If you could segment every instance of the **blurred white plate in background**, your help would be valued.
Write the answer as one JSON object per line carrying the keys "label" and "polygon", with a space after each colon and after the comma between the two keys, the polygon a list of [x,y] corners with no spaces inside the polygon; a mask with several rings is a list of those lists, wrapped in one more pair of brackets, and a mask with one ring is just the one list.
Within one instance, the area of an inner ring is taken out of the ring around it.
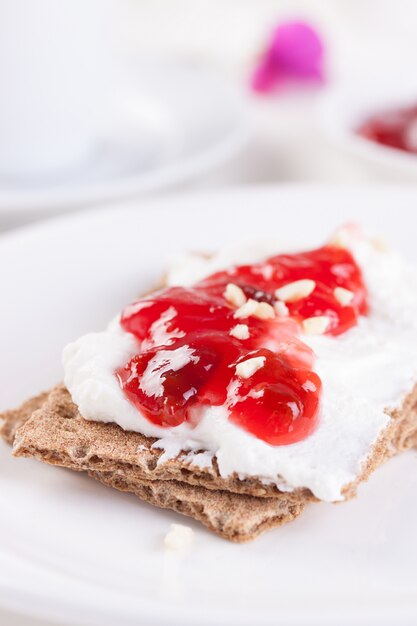
{"label": "blurred white plate in background", "polygon": [[[34,460],[11,458],[9,447],[0,443],[0,491],[3,505],[0,520],[0,607],[64,624],[98,626],[130,626],[259,625],[370,626],[415,625],[417,617],[417,547],[416,452],[409,452],[390,461],[360,487],[358,499],[338,505],[312,503],[294,523],[269,532],[248,545],[235,545],[222,540],[187,518],[143,504],[133,496],[104,487],[83,475],[42,464]],[[417,192],[398,188],[352,190],[314,187],[255,188],[143,201],[141,212],[133,203],[59,218],[0,237],[0,286],[3,305],[0,309],[0,350],[1,410],[14,405],[61,380],[60,352],[64,344],[82,333],[101,329],[127,301],[154,284],[174,255],[190,250],[213,250],[222,245],[275,239],[278,243],[304,240],[312,246],[322,243],[338,224],[353,219],[386,236],[410,259],[416,262],[415,231]],[[165,554],[161,543],[171,521],[189,524],[195,531],[195,544],[189,555]]]}
{"label": "blurred white plate in background", "polygon": [[370,74],[366,77],[356,77],[355,81],[337,84],[323,93],[318,110],[319,127],[323,135],[331,143],[332,148],[351,158],[352,163],[356,166],[359,176],[367,181],[378,180],[385,182],[417,182],[417,155],[386,146],[362,137],[356,132],[358,127],[369,118],[379,113],[392,111],[417,105],[417,85],[415,80],[402,80],[402,75],[396,78],[388,72],[384,82]]}
{"label": "blurred white plate in background", "polygon": [[[250,132],[249,117],[244,95],[225,77],[204,67],[160,61],[140,61],[124,67],[124,81],[122,91],[115,95],[119,105],[114,107],[114,119],[102,136],[98,137],[94,155],[75,169],[50,178],[36,179],[0,179],[0,213],[33,212],[54,212],[78,206],[130,197],[136,194],[156,190],[188,180],[221,164],[239,151],[248,139]],[[113,98],[115,90],[121,89],[119,85],[109,84],[109,98]]]}

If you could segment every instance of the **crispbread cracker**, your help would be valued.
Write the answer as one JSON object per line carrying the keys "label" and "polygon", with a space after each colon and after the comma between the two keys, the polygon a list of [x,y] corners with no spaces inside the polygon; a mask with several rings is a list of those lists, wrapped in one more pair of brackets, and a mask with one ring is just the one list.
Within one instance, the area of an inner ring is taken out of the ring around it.
{"label": "crispbread cracker", "polygon": [[[45,416],[50,416],[51,404],[59,417],[56,431],[53,427],[48,434],[50,446],[56,435],[60,441],[55,450],[33,451],[33,455],[45,461],[80,471],[87,470],[90,476],[107,485],[122,491],[131,492],[143,500],[158,507],[170,509],[191,517],[199,521],[213,532],[231,541],[240,542],[249,541],[268,529],[279,526],[296,518],[304,508],[304,502],[296,502],[282,494],[281,498],[266,498],[234,493],[226,490],[215,490],[174,480],[143,479],[125,463],[108,463],[102,458],[98,464],[91,457],[89,463],[84,456],[82,464],[78,463],[82,444],[80,439],[74,450],[70,447],[60,456],[58,451],[63,443],[68,445],[70,432],[77,436],[78,426],[113,426],[87,422],[74,413],[75,406],[68,398],[69,394],[61,387],[54,390],[49,394],[44,393],[28,401],[20,408],[3,414],[2,436],[11,444],[17,428],[27,426],[30,434],[32,422],[48,430],[50,425]],[[77,461],[75,464],[67,461],[71,453]],[[17,454],[32,456],[28,451],[22,451]],[[122,432],[125,437],[135,434]],[[89,469],[94,466],[101,469]]]}
{"label": "crispbread cracker", "polygon": [[[215,490],[223,490],[255,496],[291,499],[296,502],[316,500],[308,489],[287,493],[280,492],[275,485],[265,485],[256,477],[241,479],[236,475],[224,478],[220,476],[215,460],[211,466],[202,468],[191,464],[190,458],[186,452],[177,457],[158,464],[164,451],[151,447],[156,440],[134,432],[126,432],[117,425],[88,421],[82,418],[65,387],[61,385],[52,389],[46,400],[44,394],[24,405],[20,410],[9,412],[15,425],[27,412],[31,402],[37,401],[43,405],[20,430],[14,444],[14,453],[18,456],[35,456],[49,463],[61,465],[77,470],[112,471],[123,471],[130,481],[141,480],[174,480]],[[394,454],[417,444],[417,386],[405,400],[401,408],[391,412],[391,421],[374,446],[362,471],[354,482],[344,488],[345,498],[354,496],[359,483],[367,478],[379,464]]]}
{"label": "crispbread cracker", "polygon": [[[221,536],[234,541],[248,541],[268,529],[292,520],[300,514],[308,501],[314,499],[308,490],[298,490],[292,493],[281,492],[275,487],[263,485],[256,477],[240,480],[237,476],[222,478],[215,463],[209,468],[196,467],[191,465],[186,453],[157,465],[163,451],[151,447],[155,440],[133,432],[126,432],[117,425],[88,421],[82,418],[65,387],[61,385],[28,401],[19,409],[4,413],[1,433],[6,440],[14,443],[14,455],[34,457],[49,463],[88,473],[104,484],[133,493],[143,500],[160,507],[172,509],[196,519]],[[357,480],[345,489],[346,498],[354,495],[358,483],[366,478],[380,463],[394,454],[417,444],[417,386],[404,402],[401,408],[391,412],[391,421],[373,448],[367,462]]]}
{"label": "crispbread cracker", "polygon": [[10,410],[0,414],[0,418],[2,422],[0,425],[0,434],[5,441],[11,445],[13,442],[16,430],[28,420],[35,410],[39,409],[48,398],[50,392],[44,392],[26,401],[23,405],[16,409]]}
{"label": "crispbread cracker", "polygon": [[95,478],[104,484],[123,491],[131,492],[143,500],[158,507],[170,509],[194,518],[212,531],[226,539],[237,542],[245,542],[253,539],[265,531],[293,520],[301,513],[304,507],[303,503],[295,503],[290,499],[257,497],[225,491],[208,489],[171,480],[130,480],[125,476],[116,472],[108,472],[90,471],[89,475]]}
{"label": "crispbread cracker", "polygon": [[157,465],[164,451],[151,447],[157,439],[147,437],[138,433],[124,430],[115,424],[88,421],[82,418],[65,387],[59,386],[52,389],[47,400],[42,406],[19,431],[14,442],[14,453],[18,456],[35,456],[51,464],[57,464],[77,470],[115,471],[120,470],[129,475],[129,480],[174,480],[215,490],[223,490],[261,497],[292,498],[298,501],[301,493],[295,495],[279,492],[275,486],[265,485],[256,477],[241,480],[235,475],[224,479],[220,475],[215,461],[212,466],[205,468],[191,465],[186,452]]}
{"label": "crispbread cracker", "polygon": [[399,408],[386,412],[390,415],[391,419],[389,423],[375,444],[361,472],[357,477],[355,481],[346,487],[343,491],[346,498],[351,497],[356,494],[356,490],[361,481],[367,480],[370,475],[379,465],[393,456],[406,450],[417,446],[417,383],[413,389],[405,398]]}

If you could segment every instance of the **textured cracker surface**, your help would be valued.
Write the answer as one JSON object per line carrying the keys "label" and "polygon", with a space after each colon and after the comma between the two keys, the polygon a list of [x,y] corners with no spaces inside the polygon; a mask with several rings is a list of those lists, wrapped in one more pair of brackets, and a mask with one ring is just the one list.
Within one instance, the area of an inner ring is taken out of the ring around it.
{"label": "textured cracker surface", "polygon": [[[86,470],[90,476],[111,487],[134,494],[142,500],[162,508],[170,509],[191,517],[222,537],[235,542],[243,542],[251,540],[266,530],[293,520],[302,512],[305,504],[293,502],[291,498],[266,498],[207,488],[174,480],[144,479],[142,472],[138,472],[124,461],[115,464],[113,459],[130,450],[129,442],[123,447],[123,438],[131,439],[134,433],[126,433],[117,427],[86,421],[80,417],[66,390],[60,387],[29,400],[19,409],[2,414],[3,423],[0,433],[7,442],[12,443],[16,429],[22,427],[14,443],[15,455],[32,456],[47,462],[80,471]],[[113,441],[106,440],[100,451],[110,455],[111,463],[106,463],[107,457],[95,458],[86,452],[86,446],[96,443],[95,437],[100,438],[100,426],[105,426]],[[22,442],[22,437],[28,443],[27,436],[38,438],[28,447],[19,446],[18,441]],[[135,442],[136,453],[130,451],[137,459],[143,452],[137,453],[137,447],[141,443]],[[79,438],[86,426],[89,432],[87,438]],[[121,431],[116,438],[114,431]],[[47,448],[37,447],[45,444]],[[143,437],[139,436],[142,443]]]}
{"label": "textured cracker surface", "polygon": [[35,397],[28,399],[23,405],[17,409],[7,411],[0,415],[0,418],[4,421],[0,426],[0,434],[5,441],[11,445],[12,445],[16,430],[30,418],[33,412],[42,406],[48,398],[50,392],[44,392]]}
{"label": "textured cracker surface", "polygon": [[200,522],[209,529],[222,537],[235,542],[245,542],[253,539],[266,530],[279,526],[296,518],[302,511],[305,506],[301,503],[295,503],[288,500],[273,498],[262,498],[225,491],[212,490],[171,480],[131,480],[122,474],[115,472],[104,472],[90,471],[89,475],[95,478],[104,484],[115,488],[119,490],[133,493],[142,500],[162,508],[167,508],[191,517]]}
{"label": "textured cracker surface", "polygon": [[40,456],[43,460],[79,470],[122,470],[129,473],[129,478],[152,480],[175,480],[216,490],[223,489],[234,492],[263,497],[275,497],[288,499],[292,495],[279,492],[275,486],[265,486],[256,477],[242,481],[236,476],[221,478],[215,462],[212,467],[202,468],[191,465],[186,453],[157,465],[164,451],[151,448],[156,439],[147,437],[139,433],[123,431],[118,425],[88,421],[82,418],[65,387],[60,385],[51,391],[40,412],[33,416],[20,431],[15,441],[15,454]]}
{"label": "textured cracker surface", "polygon": [[[215,490],[222,490],[262,497],[290,498],[297,502],[315,499],[308,490],[298,490],[292,494],[280,492],[274,485],[264,485],[255,477],[241,480],[235,475],[224,478],[220,476],[216,463],[209,467],[202,468],[191,465],[186,453],[158,465],[163,452],[152,448],[155,439],[137,433],[125,431],[115,424],[86,421],[82,418],[65,387],[61,385],[51,390],[47,397],[43,394],[25,404],[21,409],[9,412],[9,419],[15,424],[20,421],[25,424],[19,431],[14,447],[15,455],[36,456],[52,464],[56,463],[76,470],[121,471],[131,480],[174,480]],[[345,487],[345,497],[353,496],[359,483],[366,478],[380,463],[394,454],[417,444],[417,386],[406,399],[401,409],[393,412],[389,425],[375,445],[362,472],[354,483]],[[33,408],[35,401],[43,408],[27,420],[28,407]]]}
{"label": "textured cracker surface", "polygon": [[[158,465],[162,452],[151,447],[155,440],[136,433],[123,431],[118,425],[87,421],[82,418],[64,386],[61,385],[28,401],[19,409],[2,414],[3,424],[0,434],[8,441],[14,443],[14,455],[35,457],[45,462],[88,473],[101,482],[120,490],[133,493],[143,500],[160,507],[171,509],[192,517],[223,537],[235,541],[251,540],[265,530],[292,520],[301,513],[306,503],[314,498],[308,490],[299,490],[293,493],[279,492],[275,486],[264,486],[256,477],[239,481],[237,476],[221,478],[215,463],[209,468],[192,467],[184,454]],[[417,444],[417,386],[404,402],[402,408],[391,413],[391,421],[371,451],[367,463],[355,482],[345,487],[346,498],[354,496],[358,484],[363,480],[382,462],[391,456]]]}

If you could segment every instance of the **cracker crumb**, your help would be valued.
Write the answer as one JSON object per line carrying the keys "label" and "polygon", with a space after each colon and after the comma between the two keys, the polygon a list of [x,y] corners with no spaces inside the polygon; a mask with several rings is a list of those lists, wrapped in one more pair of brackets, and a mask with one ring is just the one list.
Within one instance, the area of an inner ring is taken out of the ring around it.
{"label": "cracker crumb", "polygon": [[164,545],[168,550],[179,551],[183,551],[191,547],[194,540],[194,531],[188,526],[180,524],[173,523],[164,538]]}
{"label": "cracker crumb", "polygon": [[289,302],[291,303],[307,297],[313,292],[316,286],[316,281],[309,279],[302,279],[290,283],[279,288],[275,292],[275,296],[280,300],[284,302]]}
{"label": "cracker crumb", "polygon": [[233,283],[228,283],[225,290],[223,295],[226,300],[231,304],[236,307],[240,307],[245,304],[246,300],[247,300],[246,296],[241,288],[237,285]]}
{"label": "cracker crumb", "polygon": [[306,318],[302,323],[303,329],[306,334],[314,334],[319,335],[325,333],[328,327],[331,319],[327,316],[317,316],[315,317]]}
{"label": "cracker crumb", "polygon": [[354,293],[351,291],[342,287],[336,287],[333,292],[336,299],[342,306],[346,306],[350,304],[352,301],[354,297]]}
{"label": "cracker crumb", "polygon": [[236,365],[236,374],[242,378],[246,379],[251,377],[253,374],[264,366],[266,358],[264,355],[260,357],[254,357],[246,360]]}
{"label": "cracker crumb", "polygon": [[229,334],[234,337],[238,339],[243,340],[248,339],[250,335],[249,331],[249,327],[245,324],[237,324],[231,329]]}

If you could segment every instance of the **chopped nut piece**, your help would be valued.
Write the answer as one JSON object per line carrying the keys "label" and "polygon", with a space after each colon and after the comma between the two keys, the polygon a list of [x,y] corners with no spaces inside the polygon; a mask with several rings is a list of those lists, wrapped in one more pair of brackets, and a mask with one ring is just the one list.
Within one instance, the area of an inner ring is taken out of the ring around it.
{"label": "chopped nut piece", "polygon": [[326,331],[330,322],[330,318],[327,316],[315,316],[317,317],[312,317],[305,319],[302,323],[303,329],[306,334],[324,334]]}
{"label": "chopped nut piece", "polygon": [[289,314],[289,310],[286,304],[282,301],[276,301],[274,304],[274,309],[277,315],[281,317],[288,316]]}
{"label": "chopped nut piece", "polygon": [[194,531],[190,527],[180,524],[172,523],[170,529],[164,538],[164,544],[167,549],[172,550],[181,551],[187,549],[192,545],[194,538]]}
{"label": "chopped nut piece", "polygon": [[301,279],[303,280],[298,280],[283,286],[279,288],[275,291],[275,296],[280,300],[284,302],[289,302],[291,303],[307,297],[314,291],[316,284],[314,280],[308,279]]}
{"label": "chopped nut piece", "polygon": [[241,307],[245,303],[247,299],[242,289],[237,285],[233,283],[228,283],[225,291],[223,295],[226,300],[232,305],[237,307]]}
{"label": "chopped nut piece", "polygon": [[275,312],[273,306],[266,302],[259,302],[256,310],[253,314],[253,316],[259,319],[271,319],[275,317]]}
{"label": "chopped nut piece", "polygon": [[351,291],[342,287],[336,287],[333,292],[336,299],[342,306],[346,306],[350,304],[352,301],[354,297],[354,293]]}
{"label": "chopped nut piece", "polygon": [[234,337],[238,339],[244,340],[249,338],[250,335],[248,326],[245,324],[237,324],[231,329],[229,334]]}
{"label": "chopped nut piece", "polygon": [[355,229],[349,226],[344,226],[338,228],[333,234],[329,241],[329,245],[340,248],[347,248],[352,241],[354,234]]}
{"label": "chopped nut piece", "polygon": [[246,318],[251,316],[255,317],[259,319],[271,319],[275,317],[275,312],[273,307],[269,303],[263,302],[258,302],[257,300],[249,299],[240,308],[235,311],[234,316],[237,319]]}
{"label": "chopped nut piece", "polygon": [[260,357],[256,357],[250,358],[236,365],[236,374],[242,378],[246,379],[250,377],[257,371],[264,366],[266,357],[262,356]]}
{"label": "chopped nut piece", "polygon": [[385,253],[389,251],[390,247],[388,243],[384,238],[380,237],[376,237],[370,240],[375,250],[382,253]]}
{"label": "chopped nut piece", "polygon": [[258,307],[259,303],[258,301],[252,299],[248,299],[241,307],[236,310],[234,314],[234,318],[238,319],[245,318],[249,317],[254,314]]}

